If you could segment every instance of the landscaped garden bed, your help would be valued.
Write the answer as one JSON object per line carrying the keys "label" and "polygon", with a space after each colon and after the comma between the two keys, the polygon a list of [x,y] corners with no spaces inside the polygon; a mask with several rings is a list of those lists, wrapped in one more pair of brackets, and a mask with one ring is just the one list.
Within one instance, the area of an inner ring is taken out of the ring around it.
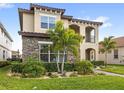
{"label": "landscaped garden bed", "polygon": [[18,90],[22,90],[26,89],[27,90],[32,90],[36,89],[41,90],[60,90],[58,89],[67,90],[73,89],[71,90],[78,90],[76,89],[80,90],[81,88],[81,90],[90,89],[88,90],[95,89],[101,90],[104,89],[109,90],[113,89],[115,90],[120,89],[124,89],[124,78],[122,77],[109,76],[103,75],[84,75],[81,77],[77,77],[61,78],[55,78],[47,79],[27,78],[19,78],[11,77],[7,76],[7,74],[10,70],[10,66],[5,66],[7,67],[0,68],[0,89],[7,89]]}
{"label": "landscaped garden bed", "polygon": [[[64,63],[65,64],[64,66],[64,70],[63,74],[62,72],[57,72],[57,63],[53,62],[54,63],[50,63],[40,62],[35,60],[31,58],[31,59],[32,60],[21,63],[13,63],[11,64],[11,68],[9,74],[9,76],[15,76],[23,78],[39,78],[43,77],[50,78],[57,78],[70,77],[68,76],[74,77],[82,75],[89,75],[94,74],[93,70],[93,66],[91,62],[89,61],[80,61],[73,64],[72,64],[68,62]],[[60,61],[59,65],[61,69],[61,67],[62,63]]]}

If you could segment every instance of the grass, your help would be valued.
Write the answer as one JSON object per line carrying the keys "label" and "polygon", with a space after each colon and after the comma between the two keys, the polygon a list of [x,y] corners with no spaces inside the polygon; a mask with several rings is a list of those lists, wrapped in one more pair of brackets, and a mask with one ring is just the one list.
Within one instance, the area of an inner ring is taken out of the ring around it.
{"label": "grass", "polygon": [[113,89],[112,90],[120,89],[118,90],[123,90],[124,88],[124,78],[120,77],[109,76],[103,75],[94,75],[90,76],[76,77],[67,78],[63,78],[59,79],[61,78],[44,79],[31,79],[21,78],[9,77],[6,75],[9,70],[9,65],[8,67],[0,68],[0,89],[4,89],[21,90],[30,90],[34,89],[41,90],[81,90],[85,89],[89,90],[93,89],[91,90],[99,90],[104,89],[109,90]]}
{"label": "grass", "polygon": [[114,72],[112,73],[120,74],[124,75],[124,65],[116,65],[112,64],[114,65],[107,65],[107,67],[101,69],[101,70],[109,72]]}

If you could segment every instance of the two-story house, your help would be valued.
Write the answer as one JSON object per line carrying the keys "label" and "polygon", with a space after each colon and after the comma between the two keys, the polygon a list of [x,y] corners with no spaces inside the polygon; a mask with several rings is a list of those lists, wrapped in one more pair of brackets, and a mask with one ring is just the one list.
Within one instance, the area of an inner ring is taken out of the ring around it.
{"label": "two-story house", "polygon": [[9,34],[4,27],[0,21],[0,61],[6,60],[7,58],[11,58],[11,53],[12,43],[13,41]]}
{"label": "two-story house", "polygon": [[33,53],[35,53],[37,58],[40,60],[48,61],[49,62],[55,61],[58,59],[53,55],[57,54],[59,55],[58,58],[61,58],[61,53],[53,53],[48,50],[47,52],[44,48],[53,43],[49,41],[49,37],[47,33],[48,29],[53,28],[54,28],[55,24],[56,21],[60,20],[64,22],[64,27],[67,28],[69,27],[75,30],[76,32],[85,37],[85,40],[80,44],[80,48],[79,50],[80,54],[80,58],[81,60],[85,59],[90,60],[99,60],[98,57],[98,36],[99,28],[102,24],[102,22],[98,22],[87,20],[85,20],[73,18],[73,16],[68,15],[64,15],[65,11],[65,9],[62,9],[50,7],[34,4],[30,4],[30,9],[25,9],[19,8],[18,10],[19,12],[20,28],[19,34],[22,36],[22,47],[23,45],[22,52],[23,53],[22,56],[23,60],[27,57]]}

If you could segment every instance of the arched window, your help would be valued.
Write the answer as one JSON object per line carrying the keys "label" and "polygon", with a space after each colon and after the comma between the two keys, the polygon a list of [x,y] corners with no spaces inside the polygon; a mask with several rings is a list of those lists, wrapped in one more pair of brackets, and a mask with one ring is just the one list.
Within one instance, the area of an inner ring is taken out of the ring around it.
{"label": "arched window", "polygon": [[85,33],[85,40],[86,42],[90,42],[95,43],[95,37],[96,39],[95,34],[95,29],[92,27],[88,26],[87,28],[86,26]]}

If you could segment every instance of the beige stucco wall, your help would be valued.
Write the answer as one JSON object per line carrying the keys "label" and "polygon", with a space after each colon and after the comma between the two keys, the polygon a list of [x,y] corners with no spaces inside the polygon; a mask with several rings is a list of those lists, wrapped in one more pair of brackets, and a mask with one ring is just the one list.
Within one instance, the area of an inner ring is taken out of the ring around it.
{"label": "beige stucco wall", "polygon": [[24,13],[23,14],[23,31],[28,32],[33,32],[34,30],[34,14]]}
{"label": "beige stucco wall", "polygon": [[[118,50],[118,59],[114,59],[114,51],[112,49],[111,53],[108,53],[107,56],[107,63],[110,64],[124,64],[124,60],[123,62],[124,58],[124,47],[117,48]],[[99,59],[105,61],[105,55],[101,53],[99,55]]]}

